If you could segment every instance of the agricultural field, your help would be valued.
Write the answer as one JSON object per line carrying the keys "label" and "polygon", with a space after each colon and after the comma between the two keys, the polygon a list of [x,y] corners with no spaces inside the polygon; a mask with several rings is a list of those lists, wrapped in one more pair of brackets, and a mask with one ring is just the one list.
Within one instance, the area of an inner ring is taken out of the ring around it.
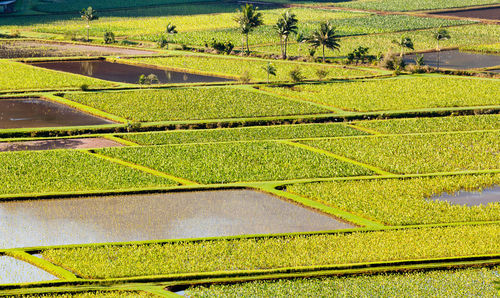
{"label": "agricultural field", "polygon": [[[439,10],[500,4],[499,0],[359,0],[335,2],[275,0],[246,6],[242,2],[205,0],[75,1],[17,0],[14,6],[0,6],[0,296],[19,297],[498,297],[500,261],[500,65],[483,61],[498,61],[499,21],[439,15]],[[473,58],[456,62],[450,53]]]}

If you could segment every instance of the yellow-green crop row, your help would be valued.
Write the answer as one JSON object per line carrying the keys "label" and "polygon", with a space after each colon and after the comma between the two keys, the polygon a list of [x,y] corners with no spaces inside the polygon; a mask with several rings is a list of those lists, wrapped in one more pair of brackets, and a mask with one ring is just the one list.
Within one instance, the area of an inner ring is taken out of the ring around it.
{"label": "yellow-green crop row", "polygon": [[119,290],[121,291],[113,290],[109,290],[105,291],[98,291],[78,292],[56,293],[32,294],[18,295],[18,297],[27,298],[88,298],[99,297],[108,298],[121,297],[125,298],[144,297],[156,297],[156,295],[144,292],[137,291],[133,291]]}
{"label": "yellow-green crop row", "polygon": [[64,96],[66,98],[127,119],[144,122],[151,121],[182,120],[195,120],[273,116],[296,115],[326,113],[331,111],[324,108],[305,102],[300,102],[261,93],[234,88],[192,88],[114,92],[82,93],[69,93]]}
{"label": "yellow-green crop row", "polygon": [[477,255],[498,253],[500,246],[500,225],[490,225],[426,228],[369,232],[357,232],[350,234],[334,234],[284,237],[257,239],[218,240],[197,242],[181,242],[161,244],[70,248],[43,251],[43,257],[64,267],[79,275],[89,278],[104,278],[159,275],[167,274],[281,268],[286,267],[343,264],[366,262],[401,260]]}
{"label": "yellow-green crop row", "polygon": [[263,141],[261,142],[213,143],[205,144],[155,146],[143,147],[123,147],[119,149],[108,148],[98,150],[104,154],[146,166],[175,176],[202,183],[223,183],[245,181],[283,180],[301,178],[348,176],[368,175],[373,174],[370,170],[317,153],[278,142]]}
{"label": "yellow-green crop row", "polygon": [[346,110],[366,112],[371,111],[399,110],[425,108],[494,105],[500,105],[500,82],[493,80],[489,80],[470,78],[431,76],[410,76],[402,78],[376,79],[357,82],[299,85],[292,88],[286,87],[261,87],[264,90],[285,96],[307,100],[317,103],[328,105]]}
{"label": "yellow-green crop row", "polygon": [[109,162],[82,152],[66,150],[55,150],[57,151],[17,152],[8,152],[0,153],[0,194],[38,193],[51,192],[104,190],[133,188],[135,187],[170,186],[177,184],[167,179],[161,178],[130,168]]}
{"label": "yellow-green crop row", "polygon": [[466,46],[460,47],[460,50],[465,51],[477,52],[484,53],[491,53],[496,54],[500,53],[500,42],[492,44],[485,44],[473,46]]}
{"label": "yellow-green crop row", "polygon": [[402,135],[380,136],[363,136],[350,138],[303,141],[299,142],[319,148],[362,162],[376,166],[393,173],[426,173],[477,170],[500,169],[500,159],[498,155],[500,151],[500,130],[490,132],[464,132],[448,134]]}
{"label": "yellow-green crop row", "polygon": [[403,11],[426,10],[438,9],[453,8],[481,5],[494,4],[498,4],[498,0],[425,0],[369,0],[371,1],[363,0],[355,0],[357,1],[342,2],[332,4],[335,6],[371,10],[396,11]]}
{"label": "yellow-green crop row", "polygon": [[498,279],[498,267],[492,268],[477,268],[441,271],[414,272],[395,274],[368,275],[351,277],[330,277],[302,279],[284,279],[231,284],[216,284],[208,286],[193,286],[186,290],[186,295],[190,297],[218,297],[222,298],[237,297],[361,297],[465,297],[498,297],[498,292],[493,282]]}
{"label": "yellow-green crop row", "polygon": [[441,132],[462,131],[485,130],[493,130],[500,129],[500,114],[493,114],[491,115],[454,116],[444,117],[420,118],[392,119],[386,120],[361,121],[355,123],[355,125],[364,128],[368,128],[382,133],[393,134],[423,133],[428,132]]}
{"label": "yellow-green crop row", "polygon": [[473,206],[455,205],[445,201],[438,201],[431,198],[447,193],[452,194],[458,191],[476,191],[500,184],[500,174],[487,174],[481,175],[442,176],[434,177],[399,179],[380,179],[366,180],[321,182],[289,185],[286,190],[305,197],[369,218],[375,219],[390,225],[404,225],[479,221],[495,221],[500,220],[500,203],[492,203],[479,206]]}

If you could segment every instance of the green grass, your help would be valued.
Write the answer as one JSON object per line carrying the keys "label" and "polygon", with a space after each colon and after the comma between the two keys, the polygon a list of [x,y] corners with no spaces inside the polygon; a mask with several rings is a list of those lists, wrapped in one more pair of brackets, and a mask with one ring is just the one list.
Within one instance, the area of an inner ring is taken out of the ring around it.
{"label": "green grass", "polygon": [[329,277],[305,279],[283,279],[232,284],[218,284],[207,286],[191,287],[185,293],[190,297],[278,297],[282,296],[293,297],[497,297],[498,293],[493,282],[498,279],[498,267],[492,268],[481,268],[439,271],[414,272],[395,274],[387,274],[346,277]]}
{"label": "green grass", "polygon": [[483,226],[467,226],[394,230],[362,233],[303,236],[294,236],[278,238],[259,239],[222,240],[195,242],[181,242],[164,244],[93,247],[48,250],[42,253],[44,257],[58,264],[62,264],[71,271],[87,278],[102,278],[158,275],[163,274],[279,268],[284,267],[322,265],[401,260],[477,255],[498,253],[500,246],[500,225],[485,225]]}
{"label": "green grass", "polygon": [[213,142],[242,141],[259,140],[285,139],[319,137],[328,137],[358,135],[363,135],[367,133],[346,126],[342,124],[331,123],[325,124],[312,124],[284,125],[261,127],[249,127],[221,129],[193,130],[162,132],[156,132],[120,135],[123,138],[140,144],[147,145],[179,144]]}
{"label": "green grass", "polygon": [[78,151],[56,150],[57,151],[19,152],[0,153],[0,194],[33,193],[79,191],[122,189],[138,187],[159,186],[171,186],[176,184],[172,181],[158,177],[100,159]]}
{"label": "green grass", "polygon": [[452,194],[461,190],[474,191],[483,189],[500,184],[500,174],[493,174],[489,175],[474,175],[452,176],[400,179],[378,179],[370,180],[322,182],[291,185],[287,187],[287,191],[295,193],[347,211],[391,225],[404,225],[479,221],[495,221],[500,220],[500,204],[496,203],[480,206],[471,206],[453,205],[445,201],[434,201],[429,198],[447,193]]}
{"label": "green grass", "polygon": [[366,137],[360,137],[336,139],[307,141],[300,141],[302,143],[319,148],[369,164],[379,167],[390,172],[399,173],[424,173],[471,170],[500,169],[500,160],[497,155],[500,150],[500,131],[486,132],[443,134],[409,135]]}
{"label": "green grass", "polygon": [[456,116],[444,117],[422,118],[395,119],[385,120],[364,121],[356,122],[356,126],[367,128],[380,132],[390,134],[401,134],[414,133],[437,132],[460,131],[487,130],[500,129],[500,114],[494,114],[492,115]]}
{"label": "green grass", "polygon": [[370,80],[359,82],[299,85],[292,88],[284,87],[265,87],[261,89],[285,96],[302,99],[351,111],[368,112],[372,111],[399,110],[425,108],[494,105],[500,105],[500,84],[494,80],[434,76],[430,77],[414,76],[401,77],[403,78]]}
{"label": "green grass", "polygon": [[141,58],[133,59],[133,61],[162,66],[167,67],[175,67],[195,71],[200,71],[215,74],[233,76],[239,78],[243,73],[247,72],[250,76],[251,81],[267,81],[267,74],[263,67],[267,66],[268,63],[272,63],[276,69],[276,76],[270,76],[270,81],[292,81],[289,74],[293,69],[299,68],[305,79],[317,79],[316,71],[320,69],[326,69],[328,72],[327,78],[351,78],[369,76],[374,75],[374,72],[351,68],[344,68],[337,66],[325,66],[317,64],[275,60],[271,60],[244,58],[237,59],[233,57],[228,58],[223,56],[207,56],[186,55],[182,56],[176,56],[156,58]]}
{"label": "green grass", "polygon": [[4,60],[0,60],[0,73],[2,74],[0,77],[0,90],[40,89],[52,89],[70,87],[79,87],[84,84],[94,87],[109,86],[113,84],[104,81],[71,74],[67,74],[59,72],[34,67],[18,62]]}
{"label": "green grass", "polygon": [[479,5],[494,4],[498,4],[499,0],[425,0],[358,0],[354,1],[334,3],[335,6],[346,7],[358,9],[376,10],[393,11],[401,11],[424,10],[454,8]]}
{"label": "green grass", "polygon": [[107,298],[118,297],[132,298],[135,297],[156,297],[156,295],[144,292],[136,291],[121,291],[109,290],[107,291],[92,291],[84,292],[62,293],[54,293],[34,294],[30,294],[20,295],[17,297],[30,298],[80,298],[101,297]]}
{"label": "green grass", "polygon": [[196,120],[274,116],[295,115],[325,113],[329,110],[308,103],[289,100],[271,95],[234,88],[181,88],[183,89],[150,90],[115,92],[85,93],[69,93],[64,96],[69,99],[130,120],[143,122],[154,121],[183,120]]}
{"label": "green grass", "polygon": [[370,175],[371,171],[354,165],[343,162],[327,156],[284,144],[264,141],[260,142],[216,143],[197,145],[178,145],[143,147],[133,147],[116,149],[110,148],[100,150],[103,154],[115,157],[139,164],[176,176],[202,183],[223,183],[245,181],[286,180],[284,179],[302,178],[346,176]]}

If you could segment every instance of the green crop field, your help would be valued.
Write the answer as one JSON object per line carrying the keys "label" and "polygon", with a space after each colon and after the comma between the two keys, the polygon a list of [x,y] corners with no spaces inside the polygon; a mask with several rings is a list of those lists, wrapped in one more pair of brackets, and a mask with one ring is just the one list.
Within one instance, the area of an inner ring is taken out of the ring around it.
{"label": "green crop field", "polygon": [[144,292],[134,291],[90,291],[88,292],[61,293],[35,294],[30,294],[19,296],[25,298],[41,298],[39,297],[48,298],[81,298],[102,297],[106,298],[123,297],[127,298],[142,297],[156,297],[153,294]]}
{"label": "green crop field", "polygon": [[437,9],[454,8],[471,6],[493,4],[499,4],[498,0],[468,0],[464,1],[460,0],[419,0],[415,1],[409,0],[358,0],[354,1],[335,3],[332,5],[360,9],[374,10],[397,11],[427,10]]}

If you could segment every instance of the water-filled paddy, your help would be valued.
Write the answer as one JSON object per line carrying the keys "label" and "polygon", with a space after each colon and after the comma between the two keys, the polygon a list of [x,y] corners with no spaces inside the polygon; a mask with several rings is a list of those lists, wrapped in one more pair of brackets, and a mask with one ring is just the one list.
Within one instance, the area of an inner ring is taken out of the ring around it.
{"label": "water-filled paddy", "polygon": [[486,8],[459,10],[447,11],[434,13],[434,14],[448,16],[461,17],[468,18],[487,19],[496,20],[500,20],[500,7],[492,7],[490,8]]}
{"label": "water-filled paddy", "polygon": [[58,278],[32,265],[14,258],[6,256],[0,256],[0,284],[18,283],[31,282],[44,281],[55,280]]}
{"label": "water-filled paddy", "polygon": [[472,206],[485,205],[489,203],[500,202],[500,186],[496,186],[494,187],[485,189],[481,191],[476,192],[460,191],[456,193],[452,194],[445,194],[431,198],[434,200],[443,201],[447,201],[452,204]]}
{"label": "water-filled paddy", "polygon": [[212,76],[208,76],[162,69],[151,67],[140,66],[118,63],[114,63],[102,60],[93,60],[89,61],[65,61],[47,62],[31,63],[32,65],[40,67],[83,75],[110,81],[137,84],[141,75],[147,76],[153,73],[158,79],[159,83],[165,84],[170,83],[200,83],[233,81],[230,79]]}
{"label": "water-filled paddy", "polygon": [[236,235],[315,231],[341,229],[354,227],[352,225],[338,221],[331,217],[296,205],[264,193],[248,190],[227,190],[220,191],[188,192],[83,198],[75,198],[9,202],[0,202],[0,238],[4,247],[17,247],[102,242],[137,241],[144,240],[223,236]]}
{"label": "water-filled paddy", "polygon": [[52,139],[31,141],[11,142],[0,142],[0,152],[9,151],[39,150],[66,149],[86,149],[93,148],[116,147],[122,146],[123,145],[114,141],[103,138],[75,138],[73,139]]}
{"label": "water-filled paddy", "polygon": [[21,128],[50,127],[70,126],[93,125],[100,125],[114,123],[108,120],[97,117],[58,103],[34,98],[12,99],[6,99],[0,99],[0,129]]}
{"label": "water-filled paddy", "polygon": [[[437,67],[439,62],[439,67],[449,69],[462,69],[485,68],[500,65],[500,55],[492,55],[475,53],[461,52],[458,50],[446,50],[444,51],[440,51],[438,56],[438,52],[434,52],[424,53],[424,64],[434,67]],[[415,64],[415,55],[405,55],[404,59],[406,63]]]}

